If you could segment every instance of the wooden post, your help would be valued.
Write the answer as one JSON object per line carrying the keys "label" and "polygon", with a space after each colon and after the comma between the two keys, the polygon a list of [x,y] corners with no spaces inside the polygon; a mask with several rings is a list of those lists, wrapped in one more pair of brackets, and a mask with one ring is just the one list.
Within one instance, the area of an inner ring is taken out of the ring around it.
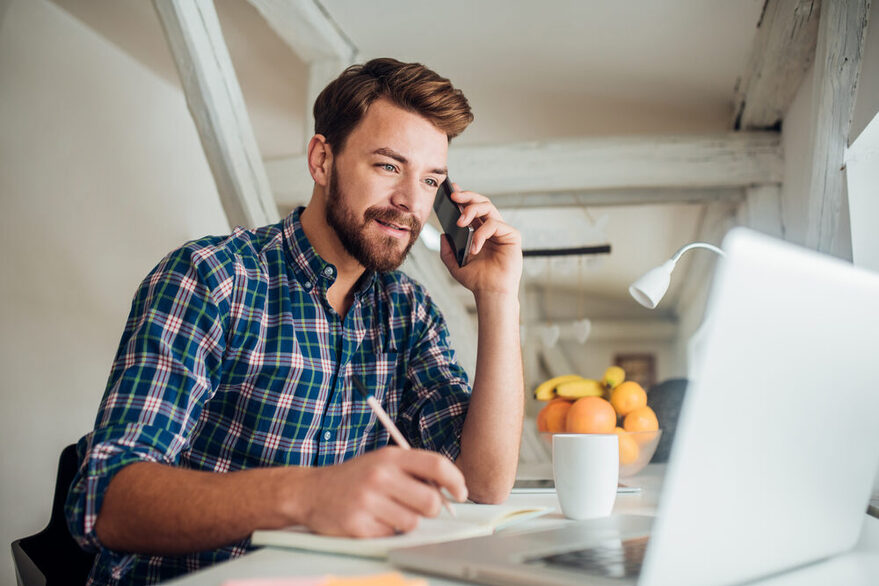
{"label": "wooden post", "polygon": [[785,232],[783,224],[781,190],[779,184],[766,184],[749,187],[745,189],[746,197],[739,210],[739,220],[741,224],[774,237],[783,238]]}
{"label": "wooden post", "polygon": [[844,165],[844,152],[847,144],[860,69],[870,5],[870,0],[836,0],[823,3],[819,26],[814,76],[812,115],[813,125],[813,144],[811,156],[811,170],[808,229],[806,242],[808,246],[822,252],[831,253],[837,248],[836,239],[850,235],[839,235],[838,229],[845,188]]}
{"label": "wooden post", "polygon": [[819,0],[767,0],[752,47],[747,69],[737,86],[733,126],[736,130],[757,130],[775,128],[785,116],[812,61],[815,53],[820,4]]}
{"label": "wooden post", "polygon": [[206,157],[215,180],[221,201],[230,224],[251,228],[279,221],[279,216],[243,99],[212,0],[153,0],[178,69],[189,109],[197,128]]}

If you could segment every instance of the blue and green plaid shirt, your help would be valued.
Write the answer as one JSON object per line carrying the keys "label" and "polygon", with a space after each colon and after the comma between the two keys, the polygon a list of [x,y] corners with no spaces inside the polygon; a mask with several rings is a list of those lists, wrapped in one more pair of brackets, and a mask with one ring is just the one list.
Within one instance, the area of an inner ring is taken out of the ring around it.
{"label": "blue and green plaid shirt", "polygon": [[322,466],[336,464],[389,443],[387,434],[352,386],[352,376],[358,376],[374,394],[414,446],[440,452],[454,460],[459,452],[459,439],[471,392],[466,375],[455,359],[444,320],[424,289],[400,272],[366,273],[356,287],[353,304],[343,319],[329,304],[326,292],[336,278],[336,268],[319,257],[309,243],[299,221],[300,208],[278,224],[251,231],[238,228],[228,237],[205,237],[171,252],[146,278],[137,290],[92,432],[79,441],[79,454],[83,461],[68,498],[66,510],[70,529],[82,547],[99,551],[90,584],[149,583],[164,580],[246,552],[249,539],[212,551],[181,556],[132,555],[103,549],[93,530],[105,491],[116,473],[131,462],[147,461],[219,473],[268,466]]}

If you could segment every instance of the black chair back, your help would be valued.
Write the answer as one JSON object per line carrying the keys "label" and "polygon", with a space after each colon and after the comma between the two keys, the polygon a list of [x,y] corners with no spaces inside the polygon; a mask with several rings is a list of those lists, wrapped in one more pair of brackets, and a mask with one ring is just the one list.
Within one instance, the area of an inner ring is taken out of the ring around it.
{"label": "black chair back", "polygon": [[71,586],[85,584],[96,554],[83,551],[77,544],[68,530],[64,513],[64,507],[68,492],[79,465],[75,444],[71,444],[62,451],[59,463],[50,522],[46,528],[37,534],[17,540],[12,543],[12,552],[16,570],[17,579],[20,586],[42,586],[67,585]]}

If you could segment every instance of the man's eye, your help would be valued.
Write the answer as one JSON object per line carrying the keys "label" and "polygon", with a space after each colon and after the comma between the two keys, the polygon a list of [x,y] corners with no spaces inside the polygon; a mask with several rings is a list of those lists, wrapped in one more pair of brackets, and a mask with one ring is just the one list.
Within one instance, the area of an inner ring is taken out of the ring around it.
{"label": "man's eye", "polygon": [[431,178],[428,178],[424,181],[429,185],[434,187],[438,187],[438,183],[435,179]]}
{"label": "man's eye", "polygon": [[379,164],[379,165],[382,169],[387,171],[390,172],[394,172],[396,171],[396,167],[394,165],[386,163],[381,163],[383,164]]}

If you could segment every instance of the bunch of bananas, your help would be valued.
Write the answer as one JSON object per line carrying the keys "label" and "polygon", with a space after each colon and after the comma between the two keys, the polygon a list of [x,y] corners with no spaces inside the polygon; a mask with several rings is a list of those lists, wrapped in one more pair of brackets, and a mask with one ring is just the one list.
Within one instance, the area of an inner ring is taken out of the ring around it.
{"label": "bunch of bananas", "polygon": [[605,372],[600,381],[583,377],[579,375],[571,374],[554,377],[540,384],[534,391],[534,398],[540,401],[550,401],[556,398],[561,398],[573,400],[590,396],[605,397],[615,387],[625,380],[625,373],[623,369],[617,366],[611,366]]}

